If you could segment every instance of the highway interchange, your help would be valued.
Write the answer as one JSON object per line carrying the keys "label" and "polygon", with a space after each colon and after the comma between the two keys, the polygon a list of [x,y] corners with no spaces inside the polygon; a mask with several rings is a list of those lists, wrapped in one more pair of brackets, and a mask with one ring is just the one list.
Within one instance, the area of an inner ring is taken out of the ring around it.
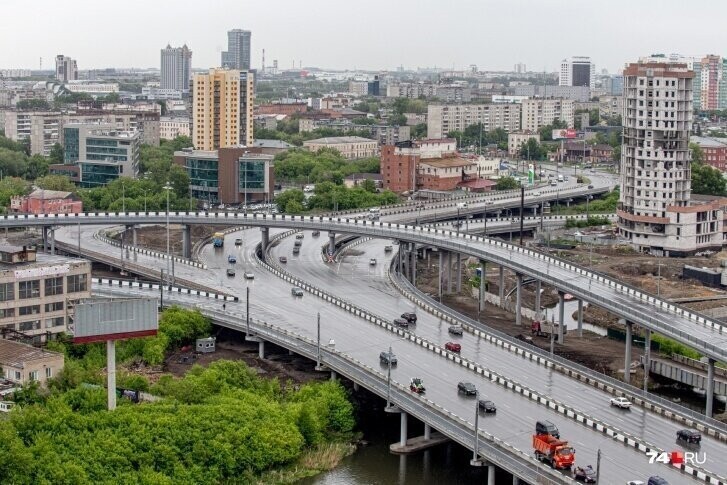
{"label": "highway interchange", "polygon": [[[244,298],[245,286],[251,287],[251,314],[260,319],[279,323],[289,330],[314,338],[316,313],[321,312],[323,341],[335,339],[336,349],[372,365],[377,365],[379,352],[391,345],[400,360],[392,374],[394,379],[404,384],[414,375],[425,378],[428,398],[464,417],[474,414],[473,401],[457,395],[455,385],[460,379],[474,382],[483,395],[497,402],[498,414],[481,420],[480,427],[523,450],[529,450],[534,424],[537,419],[549,419],[558,425],[564,438],[576,447],[578,464],[594,464],[597,448],[603,450],[602,475],[609,483],[623,483],[631,479],[643,479],[656,472],[674,483],[682,483],[689,478],[665,465],[649,465],[647,456],[487,380],[448,360],[434,357],[422,348],[308,294],[301,298],[291,297],[289,284],[260,267],[253,253],[261,238],[259,230],[250,229],[226,235],[225,248],[216,250],[208,245],[203,248],[199,258],[207,264],[207,270],[176,264],[176,275]],[[421,310],[417,310],[392,287],[386,274],[390,256],[383,248],[392,241],[373,239],[355,247],[362,254],[343,258],[341,263],[323,264],[320,247],[326,242],[325,231],[317,239],[308,231],[305,235],[300,256],[292,256],[293,237],[287,237],[269,251],[274,261],[280,255],[288,256],[287,271],[342,298],[353,301],[377,314],[394,318],[404,311],[416,311],[420,319],[413,332],[435,343],[454,339],[447,334],[447,324]],[[679,425],[638,408],[622,411],[608,407],[609,395],[540,366],[539,366],[466,333],[459,340],[463,345],[463,356],[540,392],[571,404],[579,410],[665,450],[679,449],[673,438]],[[723,461],[725,446],[705,436],[701,450],[707,453],[706,469],[719,475],[727,475],[727,465]],[[100,227],[82,226],[82,248],[115,254],[120,251],[90,237]],[[71,226],[56,230],[56,238],[69,244],[77,243],[76,228]],[[233,252],[238,256],[236,278],[224,277],[224,270],[228,267],[227,256]],[[138,254],[138,264],[166,268],[166,261]],[[256,279],[248,282],[242,278],[243,269],[252,269]],[[238,248],[233,245],[236,237],[242,237],[244,244]],[[378,259],[375,266],[368,265],[371,257]],[[271,237],[284,230],[271,230]]]}

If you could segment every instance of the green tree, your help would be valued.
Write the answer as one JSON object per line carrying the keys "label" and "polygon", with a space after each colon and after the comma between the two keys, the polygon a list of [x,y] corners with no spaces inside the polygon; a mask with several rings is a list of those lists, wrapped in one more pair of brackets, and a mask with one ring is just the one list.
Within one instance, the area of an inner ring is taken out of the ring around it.
{"label": "green tree", "polygon": [[427,136],[427,123],[419,123],[411,128],[411,137],[414,139],[425,139]]}
{"label": "green tree", "polygon": [[51,163],[64,163],[64,151],[63,146],[59,143],[55,143],[52,147],[50,152],[49,157]]}
{"label": "green tree", "polygon": [[495,190],[509,190],[517,188],[520,184],[515,178],[511,177],[501,177],[497,182],[495,186]]}
{"label": "green tree", "polygon": [[727,182],[719,170],[703,163],[692,163],[692,175],[691,184],[692,192],[696,194],[720,196],[726,195],[726,184]]}
{"label": "green tree", "polygon": [[46,175],[35,180],[34,184],[40,188],[47,190],[51,190],[71,192],[77,192],[77,187],[67,176],[61,175]]}
{"label": "green tree", "polygon": [[704,163],[704,153],[702,148],[698,144],[694,143],[690,143],[689,148],[691,151],[692,163]]}
{"label": "green tree", "polygon": [[360,185],[360,187],[364,189],[367,192],[374,193],[377,191],[376,184],[373,180],[369,179],[365,179]]}
{"label": "green tree", "polygon": [[25,174],[25,178],[29,180],[33,180],[39,177],[45,176],[48,172],[49,160],[41,155],[36,154],[30,157],[28,161]]}
{"label": "green tree", "polygon": [[51,108],[50,104],[44,99],[25,99],[17,102],[16,107],[19,110],[50,110]]}
{"label": "green tree", "polygon": [[291,209],[302,211],[305,201],[305,195],[303,191],[298,189],[290,189],[281,193],[276,197],[275,201],[278,206],[278,210],[282,212],[287,212],[287,208],[289,204],[294,203],[296,204],[291,206]]}
{"label": "green tree", "polygon": [[14,151],[4,148],[0,148],[0,169],[2,172],[3,176],[9,176],[20,177],[24,176],[27,170],[28,162],[28,158],[26,154],[22,152]]}
{"label": "green tree", "polygon": [[25,180],[15,177],[4,177],[0,182],[0,206],[4,211],[9,206],[11,197],[16,196],[24,195],[29,192],[30,186]]}
{"label": "green tree", "polygon": [[520,154],[521,158],[528,160],[542,160],[547,154],[544,148],[538,143],[536,139],[530,138],[527,142],[522,145],[520,149]]}

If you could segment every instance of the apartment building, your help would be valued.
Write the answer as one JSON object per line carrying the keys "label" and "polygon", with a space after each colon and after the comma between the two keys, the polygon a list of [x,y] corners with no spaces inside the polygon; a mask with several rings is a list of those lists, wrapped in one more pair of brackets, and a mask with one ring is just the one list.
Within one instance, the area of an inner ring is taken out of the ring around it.
{"label": "apartment building", "polygon": [[522,130],[537,131],[540,127],[552,124],[556,119],[565,122],[568,128],[574,128],[574,117],[575,109],[573,100],[561,99],[530,99],[522,101]]}
{"label": "apartment building", "polygon": [[161,52],[160,88],[164,90],[175,90],[184,92],[188,92],[191,79],[191,69],[192,51],[188,48],[186,44],[181,47],[175,48],[168,44]]}
{"label": "apartment building", "polygon": [[174,153],[174,163],[186,169],[190,179],[190,186],[193,197],[211,204],[234,204],[252,202],[272,201],[274,197],[274,155],[262,153],[265,147],[254,148],[238,146],[222,148],[210,151],[186,149]]}
{"label": "apartment building", "polygon": [[191,132],[191,123],[188,117],[161,117],[160,122],[160,139],[171,140],[179,136],[185,136],[189,137]]}
{"label": "apartment building", "polygon": [[512,157],[517,157],[522,146],[528,143],[529,139],[533,139],[537,142],[540,143],[540,136],[538,132],[530,131],[522,131],[512,132],[508,134],[508,154]]}
{"label": "apartment building", "polygon": [[410,192],[416,189],[416,181],[417,167],[421,160],[439,158],[456,154],[457,150],[457,143],[455,139],[441,139],[411,140],[397,143],[393,145],[386,145],[381,148],[380,165],[383,187],[397,193]]}
{"label": "apartment building", "polygon": [[328,148],[336,150],[345,158],[350,160],[378,156],[378,141],[357,136],[343,136],[341,137],[328,137],[305,141],[302,146],[310,151],[315,152],[322,148]]}
{"label": "apartment building", "polygon": [[703,162],[723,172],[727,172],[727,140],[720,138],[703,137],[697,136],[692,136],[689,142],[697,145],[702,149],[704,156]]}
{"label": "apartment building", "polygon": [[35,250],[26,247],[0,246],[0,328],[10,333],[17,332],[38,342],[47,340],[67,331],[73,307],[77,301],[91,296],[91,266],[90,262],[74,258],[37,254]]}
{"label": "apartment building", "polygon": [[564,86],[585,86],[591,88],[595,88],[595,64],[592,63],[589,57],[580,56],[576,56],[568,59],[564,59],[561,63],[559,81],[559,85]]}
{"label": "apartment building", "polygon": [[387,97],[392,98],[401,98],[418,99],[422,97],[436,97],[443,102],[470,102],[472,99],[472,92],[469,86],[462,84],[442,84],[422,82],[416,83],[394,83],[387,85]]}
{"label": "apartment building", "polygon": [[55,77],[59,82],[64,83],[78,79],[78,73],[76,60],[64,55],[60,54],[55,57]]}
{"label": "apartment building", "polygon": [[229,69],[211,69],[205,74],[195,74],[193,78],[192,129],[193,142],[197,149],[209,151],[239,145],[251,146],[253,139],[253,115],[254,81],[252,72]]}
{"label": "apartment building", "polygon": [[639,251],[670,256],[682,256],[709,249],[721,250],[725,240],[723,220],[727,203],[725,198],[691,195],[691,154],[689,148],[689,133],[693,119],[693,97],[694,73],[684,63],[639,61],[628,65],[624,71],[624,124],[622,150],[621,191],[617,213],[619,234]]}
{"label": "apartment building", "polygon": [[517,104],[510,104],[498,103],[496,104],[459,104],[455,105],[441,104],[430,104],[428,108],[427,119],[428,136],[433,139],[440,139],[453,131],[463,131],[467,126],[482,123],[484,131],[490,131],[500,127],[508,132],[520,130],[521,107]]}
{"label": "apartment building", "polygon": [[37,382],[44,387],[49,379],[58,376],[64,367],[64,357],[62,353],[50,351],[19,342],[4,339],[0,339],[0,368],[2,372],[0,376],[16,384],[24,385],[30,382]]}
{"label": "apartment building", "polygon": [[509,94],[517,96],[548,98],[554,98],[571,99],[575,101],[584,102],[588,101],[591,97],[591,90],[589,86],[563,86],[532,84],[514,86],[509,90]]}
{"label": "apartment building", "polygon": [[622,115],[624,103],[623,102],[623,96],[602,96],[599,98],[598,105],[599,113],[601,118],[611,118]]}
{"label": "apartment building", "polygon": [[251,31],[239,29],[234,29],[227,32],[228,38],[228,50],[221,53],[221,64],[223,68],[238,70],[251,70]]}

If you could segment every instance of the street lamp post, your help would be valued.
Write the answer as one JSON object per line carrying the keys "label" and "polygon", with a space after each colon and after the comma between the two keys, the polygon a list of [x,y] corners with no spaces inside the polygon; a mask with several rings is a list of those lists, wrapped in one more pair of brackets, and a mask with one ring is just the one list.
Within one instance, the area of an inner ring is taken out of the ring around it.
{"label": "street lamp post", "polygon": [[389,408],[391,407],[391,369],[392,349],[389,345],[389,352],[387,362],[388,362],[387,367],[387,402],[386,407]]}
{"label": "street lamp post", "polygon": [[471,463],[471,465],[475,466],[479,465],[479,438],[478,434],[479,426],[479,393],[478,389],[475,393],[475,410],[474,433],[474,446],[473,457]]}
{"label": "street lamp post", "polygon": [[587,195],[586,198],[586,212],[587,220],[589,217],[589,200],[593,198],[593,196],[591,195]]}
{"label": "street lamp post", "polygon": [[122,184],[122,212],[126,213],[125,212],[125,185],[123,181],[122,180],[121,186]]}
{"label": "street lamp post", "polygon": [[147,210],[147,196],[149,189],[145,189],[143,190],[144,196],[144,211],[146,214]]}
{"label": "street lamp post", "polygon": [[169,210],[169,206],[170,202],[169,195],[172,188],[168,181],[163,188],[166,192],[166,235],[167,257],[167,275],[171,274],[170,273],[170,262],[171,258],[170,247],[170,233]]}

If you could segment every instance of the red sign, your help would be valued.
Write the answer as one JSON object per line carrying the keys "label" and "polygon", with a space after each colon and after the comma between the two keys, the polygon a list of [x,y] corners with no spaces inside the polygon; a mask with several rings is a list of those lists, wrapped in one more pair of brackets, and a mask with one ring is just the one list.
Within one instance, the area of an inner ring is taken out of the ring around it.
{"label": "red sign", "polygon": [[577,131],[574,129],[556,129],[552,131],[552,140],[563,139],[573,139],[577,137]]}

